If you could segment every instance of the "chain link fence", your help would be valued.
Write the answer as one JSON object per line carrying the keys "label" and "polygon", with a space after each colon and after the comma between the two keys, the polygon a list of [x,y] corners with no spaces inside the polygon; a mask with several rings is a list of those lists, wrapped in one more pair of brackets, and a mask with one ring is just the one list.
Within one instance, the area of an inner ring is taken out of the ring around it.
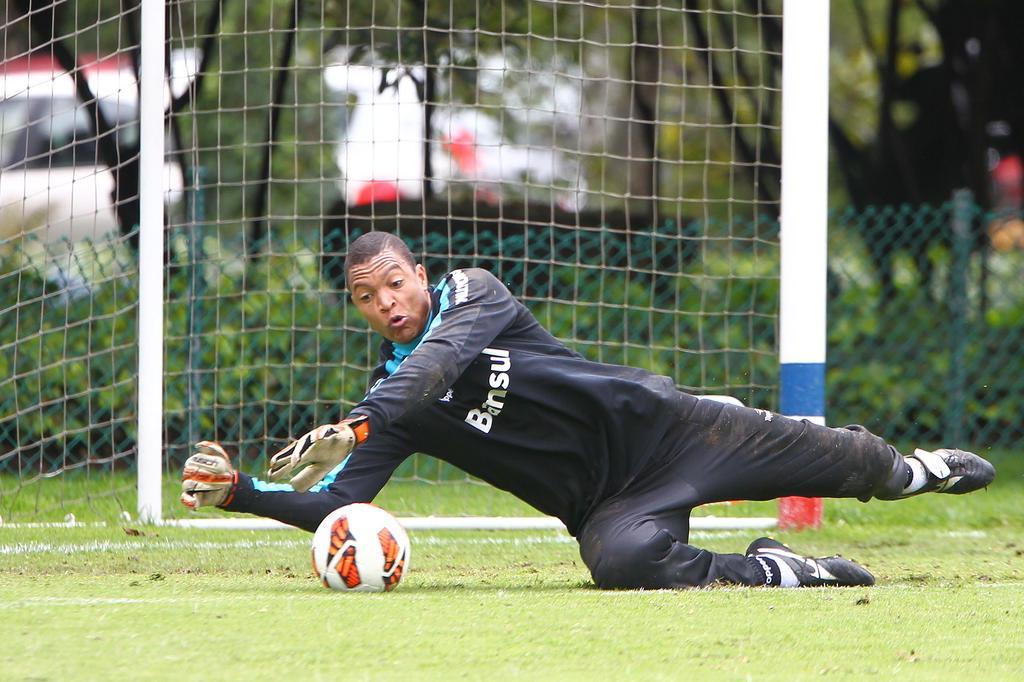
{"label": "chain link fence", "polygon": [[828,421],[832,424],[861,423],[904,446],[967,444],[977,448],[1021,448],[1024,428],[1019,415],[1024,414],[1024,224],[1018,216],[985,213],[959,192],[954,200],[940,207],[908,206],[836,212],[831,228],[829,266],[830,273],[827,390]]}

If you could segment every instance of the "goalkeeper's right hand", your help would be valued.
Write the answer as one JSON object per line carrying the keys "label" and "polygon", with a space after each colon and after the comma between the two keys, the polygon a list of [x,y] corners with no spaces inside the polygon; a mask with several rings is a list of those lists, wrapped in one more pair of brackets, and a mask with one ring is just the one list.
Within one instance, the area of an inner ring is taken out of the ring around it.
{"label": "goalkeeper's right hand", "polygon": [[180,498],[180,502],[191,509],[209,506],[219,506],[227,503],[231,492],[237,481],[237,474],[230,462],[230,457],[219,443],[203,440],[196,445],[196,450],[186,461],[182,475],[182,492]]}

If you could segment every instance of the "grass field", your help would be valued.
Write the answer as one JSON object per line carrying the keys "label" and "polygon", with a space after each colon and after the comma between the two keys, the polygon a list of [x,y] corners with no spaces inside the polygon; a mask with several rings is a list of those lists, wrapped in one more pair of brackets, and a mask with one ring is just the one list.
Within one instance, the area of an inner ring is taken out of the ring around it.
{"label": "grass field", "polygon": [[[610,679],[774,679],[896,677],[911,679],[1024,679],[1024,639],[1019,628],[1024,602],[1024,458],[1004,456],[997,463],[1001,474],[990,490],[963,497],[930,495],[898,503],[829,501],[823,530],[774,534],[803,552],[819,554],[838,552],[864,562],[879,578],[874,588],[777,590],[723,587],[689,591],[605,592],[593,589],[572,538],[556,532],[414,532],[411,570],[398,590],[387,595],[340,594],[321,589],[309,573],[308,535],[298,531],[201,531],[116,524],[72,528],[0,527],[0,680],[126,679]],[[754,532],[696,533],[691,542],[719,551],[742,551]],[[394,509],[419,505],[412,488],[396,487],[381,500]],[[451,495],[455,488],[434,487],[430,495]]]}

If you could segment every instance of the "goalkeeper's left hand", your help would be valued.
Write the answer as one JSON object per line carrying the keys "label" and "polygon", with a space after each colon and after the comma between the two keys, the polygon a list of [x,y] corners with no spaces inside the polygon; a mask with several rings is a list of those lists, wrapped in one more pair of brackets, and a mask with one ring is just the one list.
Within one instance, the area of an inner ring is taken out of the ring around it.
{"label": "goalkeeper's left hand", "polygon": [[290,484],[297,492],[305,492],[339,464],[351,453],[355,446],[364,441],[369,434],[369,423],[366,417],[359,417],[344,419],[340,423],[320,426],[294,441],[271,457],[267,476],[273,481],[278,481],[290,475]]}

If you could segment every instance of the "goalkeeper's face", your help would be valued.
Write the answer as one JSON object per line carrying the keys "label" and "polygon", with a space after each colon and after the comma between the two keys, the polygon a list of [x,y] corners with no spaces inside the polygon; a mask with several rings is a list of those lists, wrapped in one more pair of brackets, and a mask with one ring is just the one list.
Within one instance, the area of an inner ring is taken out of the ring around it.
{"label": "goalkeeper's face", "polygon": [[402,259],[392,251],[383,251],[364,263],[353,265],[348,274],[348,283],[353,302],[374,331],[395,343],[408,343],[417,338],[426,326],[430,311],[430,296],[428,291],[426,271],[421,264],[412,265]]}

